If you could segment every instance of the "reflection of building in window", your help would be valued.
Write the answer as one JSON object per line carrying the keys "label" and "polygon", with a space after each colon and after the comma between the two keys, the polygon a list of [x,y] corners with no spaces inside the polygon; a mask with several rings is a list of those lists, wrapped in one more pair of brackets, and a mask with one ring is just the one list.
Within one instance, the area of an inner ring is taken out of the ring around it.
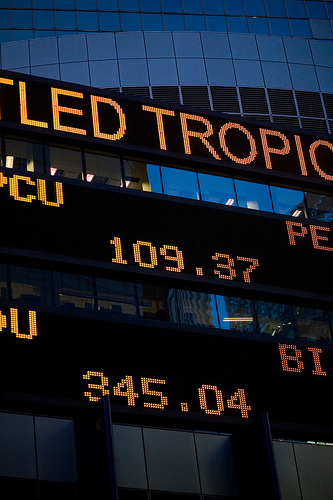
{"label": "reflection of building in window", "polygon": [[218,306],[220,318],[221,328],[226,329],[252,333],[252,332],[256,331],[256,324],[254,314],[252,301],[243,298],[218,296]]}
{"label": "reflection of building in window", "polygon": [[212,307],[211,302],[211,295],[206,293],[197,292],[182,290],[177,290],[177,299],[181,324],[185,324],[201,326],[208,326],[215,327]]}
{"label": "reflection of building in window", "polygon": [[333,221],[333,197],[322,194],[310,193],[309,192],[305,194],[309,214],[309,218],[326,221],[329,222]]}
{"label": "reflection of building in window", "polygon": [[328,321],[325,312],[321,310],[301,307],[295,307],[295,314],[299,336],[304,339],[317,341],[322,340],[326,341],[326,340],[330,341],[330,335]]}
{"label": "reflection of building in window", "polygon": [[42,145],[37,143],[32,143],[24,141],[19,141],[11,139],[6,139],[5,143],[6,153],[5,168],[12,168],[32,172],[43,172],[43,152]]}
{"label": "reflection of building in window", "polygon": [[125,187],[130,187],[128,188],[135,189],[145,191],[151,191],[151,189],[148,177],[147,168],[147,164],[144,162],[138,162],[140,161],[126,159],[124,160],[125,180]]}
{"label": "reflection of building in window", "polygon": [[295,338],[295,331],[291,307],[286,305],[260,301],[256,301],[255,305],[259,326],[260,333],[263,334],[287,338]]}

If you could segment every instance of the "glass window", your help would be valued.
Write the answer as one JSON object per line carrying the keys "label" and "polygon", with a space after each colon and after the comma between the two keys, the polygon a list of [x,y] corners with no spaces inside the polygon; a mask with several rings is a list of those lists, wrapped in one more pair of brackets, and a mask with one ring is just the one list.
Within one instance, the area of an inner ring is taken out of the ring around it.
{"label": "glass window", "polygon": [[33,30],[29,30],[25,29],[26,30],[12,30],[12,41],[19,41],[24,40],[33,39]]}
{"label": "glass window", "polygon": [[60,176],[68,178],[83,180],[82,163],[81,151],[79,150],[61,148],[50,146],[45,146],[46,154],[46,163],[47,171],[50,175],[55,176]]}
{"label": "glass window", "polygon": [[272,212],[272,205],[268,187],[267,185],[250,182],[236,179],[235,184],[238,202],[238,205],[245,208],[264,211]]}
{"label": "glass window", "polygon": [[333,3],[330,3],[326,2],[326,8],[328,12],[328,15],[329,19],[333,19]]}
{"label": "glass window", "polygon": [[32,301],[49,305],[52,305],[51,276],[51,272],[47,270],[36,269],[16,266],[11,266],[10,271],[11,287],[12,299]]}
{"label": "glass window", "polygon": [[256,34],[269,34],[269,30],[268,23],[266,18],[248,17],[249,26],[250,28],[250,32]]}
{"label": "glass window", "polygon": [[295,217],[306,217],[304,202],[304,195],[302,191],[295,190],[274,186],[270,186],[274,210],[276,214],[277,213],[294,216]]}
{"label": "glass window", "polygon": [[33,0],[33,8],[38,9],[53,9],[53,0]]}
{"label": "glass window", "polygon": [[187,198],[195,199],[199,200],[199,194],[197,178],[196,173],[192,171],[182,170],[174,168],[165,167],[161,167],[162,176],[163,188],[165,194]]}
{"label": "glass window", "polygon": [[254,313],[253,302],[250,300],[241,298],[217,295],[216,298],[219,317],[220,325],[222,329],[228,330],[236,332],[253,333],[257,332],[256,318]]}
{"label": "glass window", "polygon": [[230,206],[236,206],[236,197],[233,182],[231,178],[217,176],[203,173],[199,173],[198,176],[201,195],[202,200],[211,202],[224,204]]}
{"label": "glass window", "polygon": [[206,27],[205,18],[204,16],[194,15],[185,15],[185,23],[187,31],[206,31]]}
{"label": "glass window", "polygon": [[86,180],[89,182],[110,185],[116,186],[120,187],[122,185],[121,172],[121,167],[120,158],[115,156],[110,156],[99,154],[87,152],[85,153],[86,173]]}
{"label": "glass window", "polygon": [[162,2],[162,10],[163,12],[174,13],[181,13],[182,11],[182,9],[181,0],[161,0]]}
{"label": "glass window", "polygon": [[31,0],[11,0],[11,7],[14,8],[31,8]]}
{"label": "glass window", "polygon": [[321,220],[327,222],[333,222],[333,196],[328,196],[323,194],[319,194],[308,192],[305,195],[306,202],[308,214],[308,217],[312,219]]}
{"label": "glass window", "polygon": [[99,17],[100,27],[101,31],[119,31],[120,29],[120,21],[119,14],[116,12],[99,12]]}
{"label": "glass window", "polygon": [[285,0],[288,13],[289,17],[301,18],[305,18],[308,16],[307,15],[303,1],[297,0]]}
{"label": "glass window", "polygon": [[305,2],[309,18],[314,18],[327,19],[326,11],[325,9],[324,2],[320,1],[316,0],[318,1],[307,1]]}
{"label": "glass window", "polygon": [[290,29],[289,24],[287,19],[271,18],[270,17],[269,22],[270,26],[272,35],[286,36],[290,36]]}
{"label": "glass window", "polygon": [[208,31],[217,32],[227,32],[228,30],[226,20],[227,19],[223,16],[206,16],[207,28]]}
{"label": "glass window", "polygon": [[225,12],[229,15],[245,15],[245,12],[242,0],[224,0]]}
{"label": "glass window", "polygon": [[175,291],[176,290],[153,284],[146,283],[144,284],[137,284],[137,290],[140,316],[149,319],[153,319],[167,321],[178,322],[178,316],[175,295]]}
{"label": "glass window", "polygon": [[267,15],[273,17],[285,17],[286,13],[284,5],[283,0],[265,0]]}
{"label": "glass window", "polygon": [[96,10],[96,0],[76,0],[76,8],[79,10]]}
{"label": "glass window", "polygon": [[12,28],[32,28],[32,10],[12,10],[11,14],[12,20]]}
{"label": "glass window", "polygon": [[140,0],[141,10],[144,12],[161,12],[161,8],[159,0]]}
{"label": "glass window", "polygon": [[8,28],[8,30],[0,30],[0,43],[2,43],[6,42],[11,41],[11,32]]}
{"label": "glass window", "polygon": [[224,9],[223,5],[222,0],[203,0],[203,2],[205,13],[210,14],[224,14]]}
{"label": "glass window", "polygon": [[9,298],[8,297],[7,284],[7,266],[3,264],[0,264],[0,298],[5,299]]}
{"label": "glass window", "polygon": [[123,30],[126,31],[141,31],[142,29],[141,21],[141,17],[139,13],[138,14],[134,13],[122,13],[121,16],[121,25]]}
{"label": "glass window", "polygon": [[98,8],[99,10],[112,11],[117,11],[118,9],[118,4],[117,0],[97,0],[98,4]]}
{"label": "glass window", "polygon": [[164,18],[165,28],[166,31],[184,31],[185,29],[184,20],[183,15],[177,14],[164,14]]}
{"label": "glass window", "polygon": [[116,281],[108,279],[96,278],[96,290],[98,306],[98,311],[109,313],[136,316],[135,284],[133,283]]}
{"label": "glass window", "polygon": [[245,17],[229,17],[231,16],[227,17],[227,22],[229,31],[235,33],[248,33],[249,29],[248,31],[247,18]]}
{"label": "glass window", "polygon": [[202,1],[200,0],[182,0],[184,13],[188,13],[197,14],[203,13]]}
{"label": "glass window", "polygon": [[319,341],[331,341],[330,331],[329,329],[328,318],[325,312],[321,310],[301,307],[295,307],[294,310],[298,331],[300,338],[308,340]]}
{"label": "glass window", "polygon": [[57,11],[55,12],[56,20],[56,26],[58,30],[76,30],[77,28],[76,20],[76,16],[75,12]]}
{"label": "glass window", "polygon": [[248,16],[266,16],[266,13],[264,5],[263,0],[244,0],[246,12]]}
{"label": "glass window", "polygon": [[290,23],[292,34],[293,36],[298,37],[312,37],[311,32],[308,20],[298,19],[290,19]]}
{"label": "glass window", "polygon": [[160,189],[156,167],[148,163],[129,159],[124,159],[125,183],[125,187],[132,189],[135,189],[152,192],[152,186],[150,183],[150,179],[154,184],[154,188]]}
{"label": "glass window", "polygon": [[45,11],[39,10],[41,11],[34,11],[34,27],[37,29],[54,29],[55,26],[54,13],[53,11]]}
{"label": "glass window", "polygon": [[5,165],[6,168],[13,168],[30,172],[43,172],[43,152],[41,144],[16,140],[7,138],[5,141],[6,158]]}
{"label": "glass window", "polygon": [[122,11],[139,11],[139,0],[119,0],[119,9]]}
{"label": "glass window", "polygon": [[89,310],[94,310],[93,278],[88,276],[74,275],[66,273],[55,272],[53,275],[54,281],[54,286],[55,302],[57,307],[79,308]]}
{"label": "glass window", "polygon": [[56,10],[57,9],[70,10],[75,9],[75,0],[54,0],[54,5]]}
{"label": "glass window", "polygon": [[143,28],[144,30],[149,31],[163,31],[164,29],[162,15],[160,14],[142,14]]}
{"label": "glass window", "polygon": [[218,323],[215,299],[214,295],[208,293],[204,293],[185,290],[177,290],[176,293],[179,312],[179,322],[182,324],[211,327],[218,328]]}
{"label": "glass window", "polygon": [[9,9],[7,10],[1,10],[0,13],[1,13],[0,18],[0,28],[10,28],[10,11]]}
{"label": "glass window", "polygon": [[150,164],[147,163],[147,169],[149,184],[151,188],[151,191],[157,193],[162,193],[162,186],[160,168],[158,165]]}
{"label": "glass window", "polygon": [[256,301],[255,304],[260,334],[286,338],[296,338],[296,333],[292,314],[292,310],[290,306],[286,305],[261,301]]}
{"label": "glass window", "polygon": [[99,28],[98,23],[98,19],[97,12],[77,12],[78,29],[82,31],[98,31]]}

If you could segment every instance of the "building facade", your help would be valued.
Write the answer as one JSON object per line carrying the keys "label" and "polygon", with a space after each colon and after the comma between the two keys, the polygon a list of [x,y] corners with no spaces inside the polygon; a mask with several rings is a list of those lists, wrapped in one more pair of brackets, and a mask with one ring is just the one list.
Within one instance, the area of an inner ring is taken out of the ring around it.
{"label": "building facade", "polygon": [[239,498],[323,499],[331,498],[333,457],[330,397],[332,386],[333,298],[331,288],[333,244],[332,134],[333,120],[333,2],[293,0],[96,0],[0,0],[0,188],[3,211],[0,272],[1,290],[0,340],[2,348],[0,427],[0,486],[36,500],[60,495],[79,499],[98,494],[120,499],[179,500]]}

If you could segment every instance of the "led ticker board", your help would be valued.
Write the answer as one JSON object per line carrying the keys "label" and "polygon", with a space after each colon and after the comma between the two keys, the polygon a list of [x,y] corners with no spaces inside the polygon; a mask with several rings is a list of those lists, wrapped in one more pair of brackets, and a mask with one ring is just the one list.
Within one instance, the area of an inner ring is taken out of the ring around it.
{"label": "led ticker board", "polygon": [[331,407],[333,352],[329,345],[327,349],[316,346],[296,346],[281,339],[281,343],[257,341],[229,336],[207,335],[158,327],[144,326],[15,309],[1,308],[0,347],[4,354],[0,368],[0,392],[5,393],[21,393],[50,398],[64,398],[93,402],[105,395],[110,396],[112,406],[123,411],[156,412],[161,415],[214,419],[230,417],[246,420],[268,410],[271,420],[316,425],[331,425],[333,415]]}
{"label": "led ticker board", "polygon": [[2,219],[0,246],[3,252],[12,252],[58,260],[65,259],[75,262],[125,271],[212,283],[216,286],[232,284],[246,288],[252,287],[267,291],[295,291],[299,294],[332,300],[331,274],[333,255],[333,229],[328,226],[310,222],[298,218],[278,216],[223,206],[212,207],[207,204],[183,200],[178,201],[145,195],[137,191],[117,189],[110,190],[34,178],[22,175],[0,173],[0,200],[2,209],[6,216]]}
{"label": "led ticker board", "polygon": [[320,138],[307,134],[279,130],[268,125],[262,126],[246,121],[236,121],[225,115],[211,113],[199,114],[183,107],[167,107],[155,101],[145,101],[122,96],[115,93],[105,93],[97,89],[67,85],[8,72],[0,72],[0,122],[7,126],[17,127],[54,136],[91,140],[133,151],[138,149],[161,155],[206,160],[226,166],[232,164],[243,170],[257,168],[272,172],[285,173],[332,182],[333,178],[333,142],[325,138]]}

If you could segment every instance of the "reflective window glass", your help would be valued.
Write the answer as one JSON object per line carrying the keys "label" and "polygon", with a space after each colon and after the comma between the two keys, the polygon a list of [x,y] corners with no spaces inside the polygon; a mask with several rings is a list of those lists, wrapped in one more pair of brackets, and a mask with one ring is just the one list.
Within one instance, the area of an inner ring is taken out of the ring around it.
{"label": "reflective window glass", "polygon": [[247,15],[252,16],[264,16],[267,14],[266,13],[263,0],[244,0],[245,7]]}
{"label": "reflective window glass", "polygon": [[[124,159],[125,183],[125,188],[136,189],[151,192],[152,188],[150,181],[154,182],[154,187],[159,189],[158,182],[158,177],[156,169],[154,173],[154,166],[147,163],[129,159]],[[150,171],[150,177],[148,176]]]}
{"label": "reflective window glass", "polygon": [[0,13],[0,28],[10,28],[10,11],[9,9],[7,10],[1,10]]}
{"label": "reflective window glass", "polygon": [[98,31],[99,28],[98,23],[98,19],[97,12],[77,12],[78,29],[82,31]]}
{"label": "reflective window glass", "polygon": [[55,12],[56,22],[56,28],[62,30],[76,30],[77,26],[76,19],[76,14],[75,12],[57,11]]}
{"label": "reflective window glass", "polygon": [[295,338],[296,334],[291,307],[287,305],[261,301],[256,301],[255,304],[259,328],[259,333],[266,335],[287,338]]}
{"label": "reflective window glass", "polygon": [[151,164],[147,164],[147,169],[149,185],[150,187],[152,192],[157,193],[162,193],[162,187],[161,178],[160,167],[157,165]]}
{"label": "reflective window glass", "polygon": [[266,7],[267,13],[268,16],[277,17],[282,17],[286,16],[286,13],[283,0],[265,0]]}
{"label": "reflective window glass", "polygon": [[333,19],[333,3],[330,3],[326,2],[326,8],[328,12],[328,15],[329,19]]}
{"label": "reflective window glass", "polygon": [[165,167],[161,167],[163,187],[164,193],[170,195],[182,197],[184,198],[199,199],[199,193],[196,173],[192,171],[182,170],[174,168]]}
{"label": "reflective window glass", "polygon": [[178,316],[175,295],[175,291],[176,290],[153,284],[146,283],[142,284],[137,284],[137,291],[139,307],[139,312],[140,316],[145,318],[166,321],[178,322]]}
{"label": "reflective window glass", "polygon": [[333,222],[333,196],[328,196],[323,194],[319,194],[307,192],[305,196],[307,208],[309,218],[313,219],[320,220],[327,222]]}
{"label": "reflective window glass", "polygon": [[197,14],[203,13],[203,9],[202,2],[201,0],[182,0],[184,13],[188,13]]}
{"label": "reflective window glass", "polygon": [[219,317],[220,324],[220,328],[227,330],[238,332],[253,333],[257,332],[256,320],[252,301],[247,299],[241,298],[217,295],[216,298]]}
{"label": "reflective window glass", "polygon": [[309,18],[314,18],[327,19],[326,11],[325,9],[324,2],[320,1],[309,1],[307,0],[305,3]]}
{"label": "reflective window glass", "polygon": [[143,29],[147,31],[163,31],[164,29],[162,15],[160,14],[142,14]]}
{"label": "reflective window glass", "polygon": [[8,297],[7,284],[7,266],[3,264],[0,264],[0,298],[5,299],[9,298]]}
{"label": "reflective window glass", "polygon": [[10,29],[6,30],[2,29],[1,31],[0,29],[0,43],[2,43],[6,42],[11,41],[11,31]]}
{"label": "reflective window glass", "polygon": [[51,275],[50,271],[16,266],[10,266],[11,289],[12,299],[25,300],[52,305]]}
{"label": "reflective window glass", "polygon": [[14,8],[31,8],[31,0],[11,0],[11,7]]}
{"label": "reflective window glass", "polygon": [[311,33],[310,26],[308,20],[298,19],[290,19],[290,23],[292,34],[293,36],[298,37],[311,37]]}
{"label": "reflective window glass", "polygon": [[248,21],[250,30],[251,33],[258,34],[269,34],[269,30],[268,23],[266,18],[248,17]]}
{"label": "reflective window glass", "polygon": [[205,13],[210,14],[224,14],[224,9],[223,5],[222,0],[203,0],[204,9]]}
{"label": "reflective window glass", "polygon": [[33,0],[33,8],[38,9],[53,9],[53,0]]}
{"label": "reflective window glass", "polygon": [[119,0],[119,9],[122,11],[139,11],[140,7],[139,6],[139,0]]}
{"label": "reflective window glass", "polygon": [[50,146],[45,146],[46,162],[46,169],[48,173],[53,176],[70,178],[74,179],[83,180],[82,164],[82,160],[81,151],[79,150],[61,148]]}
{"label": "reflective window glass", "polygon": [[4,167],[9,168],[13,168],[30,172],[43,172],[43,152],[41,144],[16,140],[7,138],[5,141],[6,158]]}
{"label": "reflective window glass", "polygon": [[121,169],[120,158],[115,156],[110,156],[87,152],[85,153],[86,173],[86,180],[89,182],[110,185],[121,187],[122,183],[121,174]]}
{"label": "reflective window glass", "polygon": [[76,8],[79,10],[96,10],[96,0],[76,0]]}
{"label": "reflective window glass", "polygon": [[302,18],[306,18],[307,16],[306,10],[303,1],[297,0],[285,0],[286,4],[287,10],[289,17]]}
{"label": "reflective window glass", "polygon": [[218,323],[215,299],[214,295],[208,293],[204,293],[185,290],[178,290],[176,291],[179,314],[179,322],[182,324],[211,327],[218,328]]}
{"label": "reflective window glass", "polygon": [[88,276],[74,275],[66,273],[55,272],[53,274],[54,286],[55,302],[56,306],[60,307],[77,308],[89,310],[94,310],[93,278]]}
{"label": "reflective window glass", "polygon": [[208,31],[223,32],[227,32],[228,30],[225,16],[206,16],[207,29]]}
{"label": "reflective window glass", "polygon": [[144,12],[161,12],[161,8],[160,1],[158,0],[140,0],[141,10]]}
{"label": "reflective window glass", "polygon": [[98,9],[101,10],[110,11],[114,11],[118,10],[118,4],[117,0],[97,0],[98,4]]}
{"label": "reflective window glass", "polygon": [[11,14],[12,20],[12,27],[15,28],[32,28],[32,10],[12,10]]}
{"label": "reflective window glass", "polygon": [[34,27],[37,29],[54,29],[55,26],[54,13],[53,11],[45,11],[39,10],[41,11],[34,11]]}
{"label": "reflective window glass", "polygon": [[264,211],[272,212],[272,205],[268,187],[267,185],[250,182],[236,179],[235,184],[238,202],[238,205],[245,208]]}
{"label": "reflective window glass", "polygon": [[54,5],[55,9],[57,9],[70,10],[75,9],[75,0],[54,0]]}
{"label": "reflective window glass", "polygon": [[139,13],[121,13],[121,25],[123,30],[126,31],[141,31],[142,29],[141,21],[141,17]]}
{"label": "reflective window glass", "polygon": [[100,27],[101,31],[116,31],[120,30],[120,21],[119,14],[115,12],[99,12],[99,17]]}
{"label": "reflective window glass", "polygon": [[205,18],[204,16],[194,15],[185,15],[185,20],[186,30],[189,31],[206,31],[206,27]]}
{"label": "reflective window glass", "polygon": [[230,206],[236,206],[236,197],[232,178],[222,177],[216,176],[203,173],[199,173],[198,176],[201,195],[202,200],[211,202],[224,204]]}
{"label": "reflective window glass", "polygon": [[26,30],[21,30],[15,29],[17,30],[12,30],[12,41],[16,41],[33,39],[33,34],[34,36],[33,30],[29,30],[25,29]]}
{"label": "reflective window glass", "polygon": [[181,13],[182,11],[182,9],[181,0],[161,0],[162,4],[162,10],[163,12],[174,13]]}
{"label": "reflective window glass", "polygon": [[100,278],[96,278],[95,282],[96,284],[96,291],[98,306],[98,311],[100,312],[136,316],[135,283],[123,282],[113,280]]}
{"label": "reflective window glass", "polygon": [[229,31],[235,33],[248,33],[248,29],[247,18],[245,17],[229,17],[231,16],[227,17],[227,22]]}
{"label": "reflective window glass", "polygon": [[166,31],[184,31],[185,29],[184,19],[183,15],[177,14],[164,14],[164,18],[165,28]]}
{"label": "reflective window glass", "polygon": [[245,12],[242,0],[224,0],[225,12],[229,15],[245,15]]}
{"label": "reflective window glass", "polygon": [[328,318],[325,312],[321,310],[301,307],[295,307],[294,310],[298,331],[300,338],[308,340],[319,341],[331,341],[331,338],[328,321]]}
{"label": "reflective window glass", "polygon": [[290,29],[288,21],[288,19],[273,18],[269,18],[269,22],[272,36],[273,35],[286,36],[290,36]]}
{"label": "reflective window glass", "polygon": [[274,210],[275,213],[277,213],[294,216],[295,217],[305,217],[304,196],[303,192],[295,190],[274,186],[270,186]]}

